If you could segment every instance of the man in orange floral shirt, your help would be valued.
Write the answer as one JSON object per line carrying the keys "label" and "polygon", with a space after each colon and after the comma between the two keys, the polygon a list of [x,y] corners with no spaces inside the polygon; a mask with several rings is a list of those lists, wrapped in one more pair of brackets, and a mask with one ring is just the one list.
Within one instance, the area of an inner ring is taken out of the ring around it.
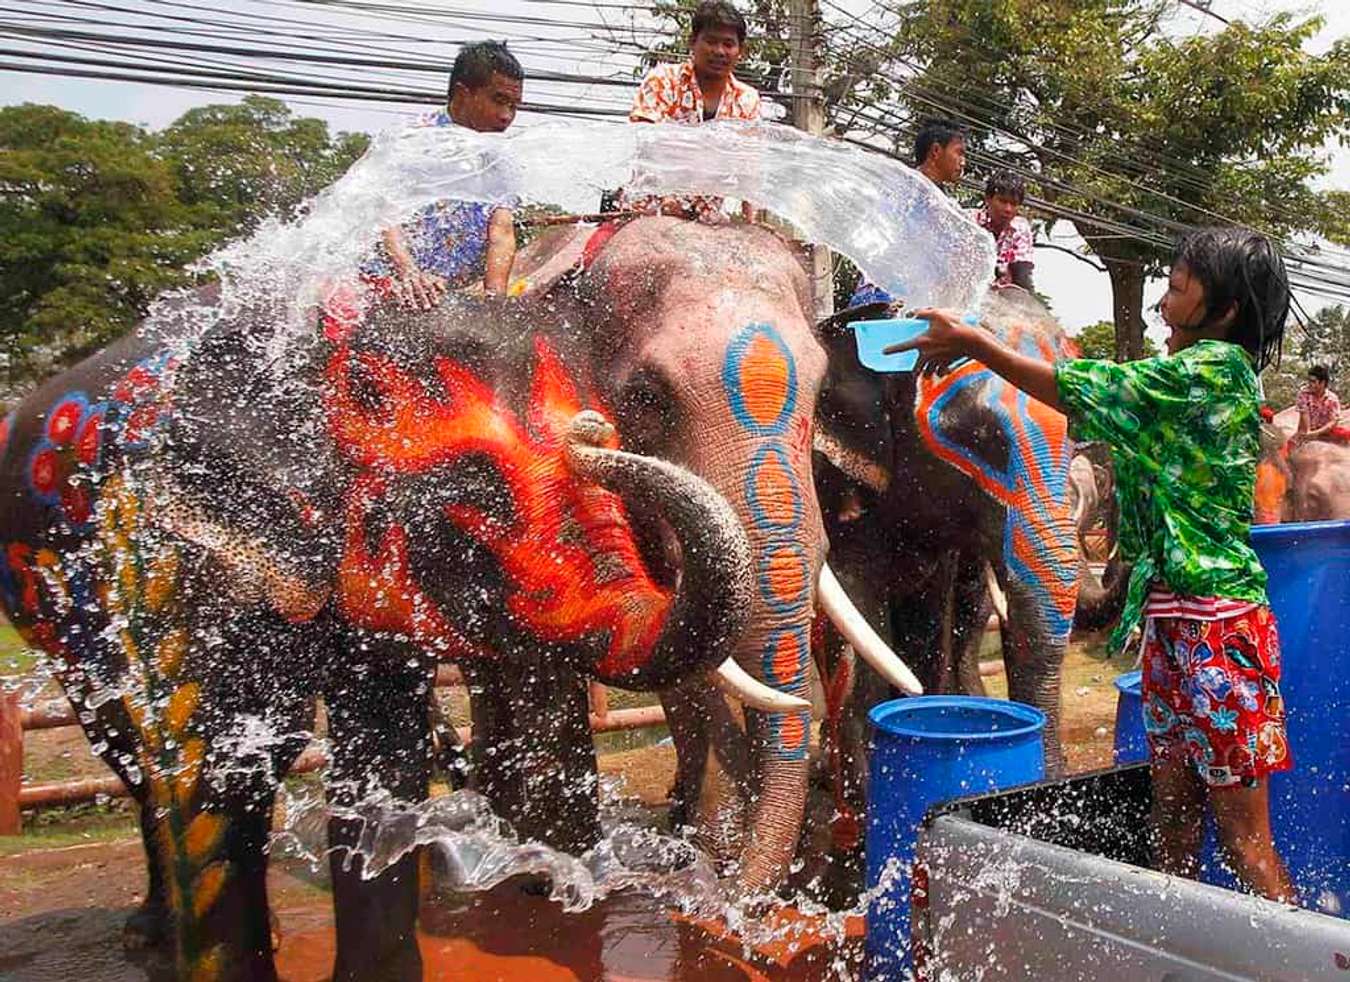
{"label": "man in orange floral shirt", "polygon": [[[733,72],[742,55],[747,31],[745,18],[727,2],[702,2],[694,12],[691,27],[689,60],[676,64],[660,64],[649,71],[639,87],[630,114],[630,121],[649,123],[672,122],[693,125],[715,120],[756,120],[760,118],[760,98],[757,90],[737,79]],[[664,214],[710,222],[722,220],[722,198],[708,196],[622,198],[622,208]],[[754,209],[746,202],[741,208],[747,221],[753,220]]]}

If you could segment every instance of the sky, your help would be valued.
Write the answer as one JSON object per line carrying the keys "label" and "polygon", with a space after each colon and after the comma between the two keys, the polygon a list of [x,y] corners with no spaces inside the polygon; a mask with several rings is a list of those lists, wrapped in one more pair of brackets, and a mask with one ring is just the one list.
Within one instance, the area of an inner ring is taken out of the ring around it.
{"label": "sky", "polygon": [[[353,27],[383,26],[400,40],[387,45],[448,64],[456,50],[452,42],[490,37],[507,39],[528,69],[625,76],[631,73],[633,59],[601,54],[596,37],[623,23],[620,4],[544,4],[539,0],[428,0],[418,8],[403,5],[385,21],[299,0],[241,0],[227,5],[206,0],[111,0],[102,10],[153,11],[197,9],[193,16],[228,18],[235,24],[253,14],[292,19],[317,38],[336,36]],[[238,100],[243,94],[179,89],[136,83],[49,77],[0,71],[0,105],[26,102],[51,103],[91,117],[126,120],[158,129],[193,106]],[[1043,248],[1036,251],[1036,286],[1050,298],[1055,313],[1070,331],[1111,317],[1111,293],[1106,275],[1061,252]],[[1336,39],[1350,34],[1350,3],[1345,0],[1210,0],[1211,11],[1229,18],[1251,18],[1278,11],[1322,14],[1327,25],[1309,47],[1314,54],[1326,50]],[[323,117],[333,129],[375,131],[397,124],[425,107],[376,104],[347,105],[307,98],[286,98],[296,114]],[[529,80],[526,99],[551,102],[585,101],[589,104],[625,106],[630,93],[621,87],[561,85]],[[1212,18],[1179,4],[1169,29],[1186,34],[1210,32],[1222,26]],[[1327,146],[1333,168],[1321,186],[1350,189],[1350,149]],[[865,17],[875,8],[866,0],[833,0],[823,5],[828,20],[839,21],[838,7]],[[1082,243],[1066,222],[1050,229],[1050,241],[1073,249]],[[491,20],[501,14],[571,21],[570,25],[502,23]],[[1162,281],[1152,281],[1146,289],[1145,302],[1149,306],[1163,293]],[[93,27],[114,30],[120,13],[104,13]],[[419,85],[443,87],[444,75],[418,77]],[[1150,334],[1159,340],[1165,331],[1151,314]],[[542,118],[523,113],[516,125],[527,125]],[[369,80],[392,79],[384,72],[370,71]],[[1309,298],[1304,304],[1313,311],[1326,302]],[[48,11],[62,9],[43,3]]]}

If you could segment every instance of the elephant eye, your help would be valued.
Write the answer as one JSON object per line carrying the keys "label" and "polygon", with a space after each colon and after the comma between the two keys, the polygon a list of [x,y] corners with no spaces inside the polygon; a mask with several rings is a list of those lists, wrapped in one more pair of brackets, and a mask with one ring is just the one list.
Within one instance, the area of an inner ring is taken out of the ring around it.
{"label": "elephant eye", "polygon": [[655,372],[643,371],[638,374],[624,387],[614,407],[624,449],[635,453],[651,454],[669,442],[677,415],[671,387]]}

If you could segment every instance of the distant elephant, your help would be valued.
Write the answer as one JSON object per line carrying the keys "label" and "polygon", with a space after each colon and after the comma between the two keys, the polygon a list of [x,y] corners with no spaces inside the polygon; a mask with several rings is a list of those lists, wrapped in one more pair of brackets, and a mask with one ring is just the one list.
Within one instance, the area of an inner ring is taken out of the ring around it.
{"label": "distant elephant", "polygon": [[1301,444],[1288,455],[1288,466],[1290,473],[1289,499],[1291,504],[1290,514],[1293,521],[1325,521],[1350,519],[1350,445],[1339,441],[1313,440]]}
{"label": "distant elephant", "polygon": [[[437,659],[458,659],[477,680],[530,678],[535,715],[515,728],[537,734],[530,790],[548,797],[554,839],[589,844],[597,835],[593,750],[586,722],[586,676],[628,688],[663,688],[719,664],[753,618],[764,551],[753,555],[737,515],[707,482],[670,463],[619,451],[592,382],[597,359],[608,377],[617,369],[583,332],[540,305],[449,300],[434,311],[411,313],[357,292],[335,295],[315,330],[278,366],[264,344],[278,320],[269,308],[229,315],[184,346],[172,341],[176,323],[218,298],[208,292],[179,298],[135,333],[34,391],[0,428],[0,593],[14,623],[29,641],[49,651],[88,737],[138,801],[151,878],[146,904],[128,927],[132,940],[172,939],[179,978],[274,979],[264,855],[276,785],[308,741],[318,695],[329,713],[329,804],[351,809],[384,797],[416,801],[428,793],[427,705]],[[332,856],[339,979],[418,979],[415,861],[408,855],[372,881],[342,848]],[[791,328],[761,301],[722,333],[750,339],[726,394],[749,414],[767,412],[748,366],[787,355]],[[330,845],[356,847],[365,823],[349,811],[329,822]],[[669,547],[656,574],[640,553],[655,535]],[[666,379],[679,392],[692,381],[676,352]],[[726,461],[759,449],[728,441]],[[703,425],[734,425],[730,406]],[[695,307],[685,307],[691,332],[703,325]],[[767,234],[759,246],[792,257]]]}

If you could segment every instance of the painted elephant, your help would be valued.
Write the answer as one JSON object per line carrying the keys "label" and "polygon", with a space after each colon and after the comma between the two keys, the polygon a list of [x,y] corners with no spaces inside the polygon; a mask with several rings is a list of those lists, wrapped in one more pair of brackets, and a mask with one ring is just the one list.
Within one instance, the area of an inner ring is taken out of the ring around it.
{"label": "painted elephant", "polygon": [[[1009,386],[978,363],[966,362],[943,377],[873,373],[860,365],[845,313],[823,327],[831,365],[817,410],[817,489],[831,544],[831,567],[874,631],[917,671],[927,691],[983,693],[976,653],[996,594],[1001,602],[1002,644],[1010,698],[1037,706],[1047,714],[1046,753],[1050,774],[1064,767],[1058,732],[1061,669],[1075,615],[1082,557],[1069,500],[1070,443],[1065,419]],[[829,834],[818,834],[812,855],[826,854],[827,865],[808,863],[803,880],[835,899],[856,889],[859,879],[861,818],[866,807],[868,709],[894,693],[885,679],[855,662],[846,636],[825,623],[820,646],[820,667],[827,705],[820,786],[828,791]],[[983,320],[1009,344],[1032,356],[1053,361],[1073,354],[1072,344],[1039,304],[1020,291],[992,291],[983,308]]]}
{"label": "painted elephant", "polygon": [[[664,217],[630,223],[615,234],[575,282],[571,300],[611,356],[600,387],[617,420],[624,447],[680,462],[715,486],[729,501],[748,532],[755,573],[747,627],[733,653],[746,672],[776,689],[805,698],[810,686],[810,633],[826,540],[812,485],[811,435],[817,395],[826,373],[825,353],[812,332],[808,279],[794,249],[768,229],[742,226],[713,227]],[[695,823],[699,845],[733,865],[740,889],[752,894],[780,883],[797,847],[807,792],[810,712],[740,712],[701,677],[661,694],[680,761],[675,790],[682,818]],[[669,552],[656,540],[649,551],[657,560]]]}
{"label": "painted elephant", "polygon": [[[720,268],[682,294],[674,262],[629,287],[652,303],[630,314],[675,319],[667,338],[721,343],[722,405],[698,415],[692,347],[654,345],[648,362],[615,360],[594,334],[542,304],[451,300],[430,313],[401,311],[359,290],[336,291],[312,335],[293,345],[280,367],[265,344],[276,318],[270,308],[230,312],[187,344],[169,340],[192,309],[218,303],[211,293],[171,301],[142,329],[33,392],[0,429],[0,586],[12,619],[30,642],[49,651],[91,743],[138,800],[151,877],[147,902],[129,926],[131,939],[171,938],[180,978],[273,979],[264,861],[275,787],[307,742],[318,696],[329,719],[329,836],[338,936],[337,979],[417,979],[415,860],[409,855],[370,881],[352,850],[364,832],[360,809],[370,801],[421,799],[428,789],[427,705],[437,659],[458,659],[481,685],[503,676],[535,692],[528,732],[554,731],[534,746],[529,772],[489,775],[503,798],[520,785],[549,798],[549,826],[531,831],[566,844],[588,844],[597,834],[594,770],[584,676],[629,688],[663,688],[716,666],[740,643],[767,644],[762,623],[747,643],[737,639],[763,615],[762,582],[781,582],[771,541],[747,542],[740,517],[756,507],[772,520],[812,525],[818,549],[801,552],[804,579],[824,547],[809,495],[775,498],[779,490],[810,486],[804,446],[789,447],[813,373],[809,332],[763,298],[731,305]],[[739,511],[685,467],[619,450],[604,407],[657,433],[678,426],[685,456],[733,490]],[[718,263],[777,251],[777,282],[793,300],[791,253],[769,234],[722,238]],[[633,246],[686,255],[699,244],[658,222],[650,237],[632,230]],[[787,468],[748,490],[742,480],[749,461]],[[784,698],[733,673],[732,682],[777,706]],[[725,450],[704,450],[711,427],[727,428]],[[781,447],[736,426],[784,434]],[[689,399],[651,402],[660,385]],[[624,277],[618,242],[607,276]],[[689,416],[649,415],[673,405]]]}

